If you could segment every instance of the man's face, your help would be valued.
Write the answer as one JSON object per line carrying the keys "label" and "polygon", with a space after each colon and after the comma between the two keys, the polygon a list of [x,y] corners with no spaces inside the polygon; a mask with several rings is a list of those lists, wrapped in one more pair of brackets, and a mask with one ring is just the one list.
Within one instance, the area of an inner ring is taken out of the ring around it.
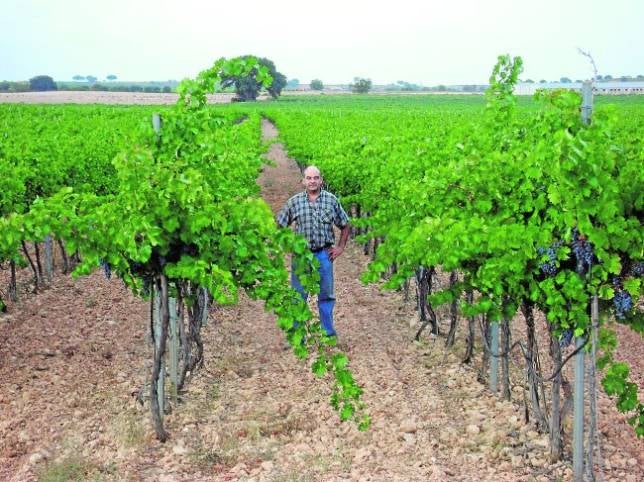
{"label": "man's face", "polygon": [[316,192],[320,190],[322,183],[322,177],[320,173],[317,169],[307,168],[304,173],[303,184],[308,192]]}

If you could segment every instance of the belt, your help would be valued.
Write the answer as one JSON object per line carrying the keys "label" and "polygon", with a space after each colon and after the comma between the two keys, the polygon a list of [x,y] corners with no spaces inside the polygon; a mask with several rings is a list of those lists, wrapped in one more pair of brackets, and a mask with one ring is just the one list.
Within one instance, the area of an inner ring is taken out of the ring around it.
{"label": "belt", "polygon": [[318,253],[332,246],[332,244],[328,244],[324,246],[319,248],[311,248],[311,252],[316,253]]}

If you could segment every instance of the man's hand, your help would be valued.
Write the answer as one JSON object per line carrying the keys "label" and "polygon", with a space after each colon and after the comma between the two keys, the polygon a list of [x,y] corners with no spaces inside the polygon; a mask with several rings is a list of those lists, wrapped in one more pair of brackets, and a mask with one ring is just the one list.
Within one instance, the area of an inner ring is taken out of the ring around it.
{"label": "man's hand", "polygon": [[340,240],[338,246],[334,246],[328,249],[328,254],[331,261],[333,261],[342,254],[344,250],[348,240],[350,232],[350,227],[348,223],[343,227],[341,229],[341,233]]}
{"label": "man's hand", "polygon": [[330,248],[329,248],[327,252],[331,261],[333,261],[337,258],[343,253],[344,250],[345,249],[339,246],[334,246]]}

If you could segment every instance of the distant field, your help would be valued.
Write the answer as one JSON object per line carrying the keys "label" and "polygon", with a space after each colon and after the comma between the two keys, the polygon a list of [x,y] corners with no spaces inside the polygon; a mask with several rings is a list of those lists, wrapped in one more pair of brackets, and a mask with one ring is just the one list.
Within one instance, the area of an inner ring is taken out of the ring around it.
{"label": "distant field", "polygon": [[[0,93],[0,103],[50,104],[97,104],[150,105],[164,105],[177,103],[178,93],[150,93],[126,92],[81,91],[50,91],[46,92]],[[209,103],[229,103],[235,94],[214,94],[209,96]]]}

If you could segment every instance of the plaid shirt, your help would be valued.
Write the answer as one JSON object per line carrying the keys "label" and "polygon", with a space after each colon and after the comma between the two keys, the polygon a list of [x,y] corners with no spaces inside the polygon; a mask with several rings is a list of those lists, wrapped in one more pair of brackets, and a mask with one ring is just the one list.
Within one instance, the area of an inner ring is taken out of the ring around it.
{"label": "plaid shirt", "polygon": [[291,223],[296,222],[295,232],[301,235],[308,241],[310,249],[317,250],[335,244],[333,225],[341,229],[349,223],[349,219],[336,196],[322,189],[319,196],[315,202],[310,202],[306,190],[291,197],[277,216],[277,222],[280,227],[288,227]]}

